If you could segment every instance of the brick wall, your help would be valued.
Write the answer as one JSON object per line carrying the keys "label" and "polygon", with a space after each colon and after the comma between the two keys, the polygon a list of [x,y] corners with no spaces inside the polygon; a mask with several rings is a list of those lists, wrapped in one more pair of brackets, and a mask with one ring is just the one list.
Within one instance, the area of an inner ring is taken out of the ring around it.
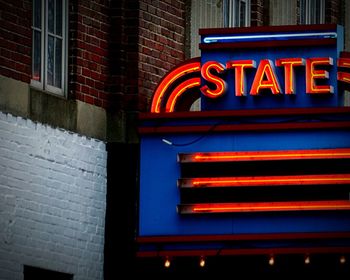
{"label": "brick wall", "polygon": [[341,0],[327,0],[329,1],[325,1],[325,22],[328,23],[343,24],[341,21]]}
{"label": "brick wall", "polygon": [[106,150],[103,142],[77,135],[60,129],[56,129],[8,114],[0,113],[0,279],[5,280],[23,279],[23,265],[27,265],[74,274],[74,279],[103,279],[103,257],[106,193]]}
{"label": "brick wall", "polygon": [[70,94],[77,99],[87,103],[108,109],[119,110],[123,109],[130,110],[138,110],[138,31],[139,1],[135,0],[131,0],[109,1],[101,0],[99,1],[70,1],[70,34],[74,35],[70,38],[70,50],[71,52],[69,60]]}
{"label": "brick wall", "polygon": [[268,17],[268,9],[269,1],[265,0],[252,0],[251,3],[251,26],[258,26],[267,25],[269,20]]}
{"label": "brick wall", "polygon": [[0,75],[8,77],[28,83],[30,82],[31,68],[30,70],[31,60],[31,20],[32,14],[31,1],[11,1],[1,0],[0,3],[1,10],[0,11]]}
{"label": "brick wall", "polygon": [[111,1],[111,8],[110,51],[110,84],[111,94],[110,98],[111,102],[111,107],[114,109],[126,109],[132,111],[138,111],[138,32],[138,14],[139,0],[120,0],[118,1]]}
{"label": "brick wall", "polygon": [[109,46],[108,44],[110,32],[109,12],[109,1],[100,0],[102,1],[70,1],[70,5],[69,9],[70,13],[69,23],[71,36],[69,43],[70,52],[69,59],[69,84],[70,94],[80,100],[87,103],[106,108],[108,105],[108,56]]}
{"label": "brick wall", "polygon": [[[184,60],[185,20],[185,0],[160,1],[132,0],[110,1],[103,0],[95,1],[79,1],[69,1],[68,60],[68,99],[75,99],[116,112],[120,110],[133,111],[146,111],[153,92],[160,79],[173,67]],[[31,43],[32,1],[25,0],[7,1],[0,0],[3,8],[1,12],[0,39],[0,74],[30,84],[31,66]]]}
{"label": "brick wall", "polygon": [[[69,30],[68,34],[69,40],[69,54],[68,63],[69,81],[68,96],[82,101],[87,103],[106,108],[110,104],[109,65],[108,57],[110,48],[109,41],[111,32],[110,15],[111,1],[99,0],[101,1],[82,1],[69,1]],[[32,1],[26,0],[6,1],[0,0],[1,9],[0,16],[0,75],[30,83],[31,75],[32,33],[31,27],[32,23]]]}
{"label": "brick wall", "polygon": [[141,101],[140,108],[144,112],[157,84],[164,75],[172,68],[184,60],[185,56],[185,1],[183,0],[170,0],[166,1],[156,0],[154,1],[140,0],[139,38],[139,97]]}

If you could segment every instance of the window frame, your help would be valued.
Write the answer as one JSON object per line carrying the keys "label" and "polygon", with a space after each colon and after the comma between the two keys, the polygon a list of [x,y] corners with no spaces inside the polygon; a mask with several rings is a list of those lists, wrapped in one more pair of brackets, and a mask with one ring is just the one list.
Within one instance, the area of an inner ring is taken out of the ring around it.
{"label": "window frame", "polygon": [[[66,97],[67,88],[68,70],[68,62],[67,58],[68,42],[68,0],[62,0],[62,35],[60,36],[54,34],[54,37],[61,37],[62,42],[61,61],[61,87],[58,87],[48,84],[48,39],[50,34],[49,30],[48,21],[48,0],[40,0],[41,8],[41,29],[34,26],[34,20],[35,12],[34,5],[35,1],[33,1],[32,8],[32,67],[31,65],[32,72],[32,76],[34,71],[34,54],[35,50],[34,41],[34,37],[35,31],[41,32],[41,38],[40,42],[41,46],[40,59],[40,81],[31,78],[31,85],[32,87],[43,91],[49,93],[62,97]],[[55,5],[56,7],[56,0],[54,0]],[[55,58],[55,52],[54,55]]]}
{"label": "window frame", "polygon": [[[223,9],[224,27],[246,27],[251,25],[251,0],[224,0],[223,3]],[[241,5],[242,1],[246,5],[245,10],[245,21],[244,25],[240,25],[241,21],[240,15]],[[238,18],[239,25],[236,24]]]}
{"label": "window frame", "polygon": [[[317,0],[299,0],[299,12],[300,10],[299,17],[299,23],[302,24],[324,24],[325,22],[325,0],[319,0],[320,2],[320,10],[319,14],[313,13],[314,9],[313,5],[315,5]],[[319,22],[312,17],[316,15],[316,19],[319,19]],[[304,16],[304,21],[303,19]]]}

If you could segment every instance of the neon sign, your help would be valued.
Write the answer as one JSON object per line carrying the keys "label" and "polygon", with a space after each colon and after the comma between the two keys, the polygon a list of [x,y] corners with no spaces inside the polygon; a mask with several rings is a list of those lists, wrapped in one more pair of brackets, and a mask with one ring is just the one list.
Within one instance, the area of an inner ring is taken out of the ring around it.
{"label": "neon sign", "polygon": [[[200,64],[198,61],[194,61],[190,60],[190,61],[183,64],[177,67],[163,78],[156,90],[153,96],[153,99],[151,107],[151,112],[158,113],[161,111],[161,105],[162,101],[165,97],[166,93],[174,82],[174,81],[179,80],[185,76],[192,73],[198,72],[200,68]],[[168,102],[167,112],[172,112],[174,109],[174,103],[182,93],[190,87],[194,87],[200,81],[198,80],[192,83],[185,82],[179,85],[174,92],[178,92],[174,94],[172,93],[168,99],[167,104]]]}
{"label": "neon sign", "polygon": [[[182,94],[184,94],[190,88],[198,88],[205,97],[215,99],[223,95],[227,92],[227,84],[225,80],[219,76],[225,72],[234,69],[234,74],[235,96],[242,97],[249,95],[255,96],[259,96],[263,90],[268,90],[274,95],[293,95],[297,94],[295,86],[296,79],[295,74],[296,68],[305,67],[305,74],[306,94],[330,94],[334,93],[334,86],[329,84],[329,71],[320,68],[334,67],[332,57],[315,57],[313,58],[279,58],[274,63],[268,59],[261,60],[256,68],[257,62],[254,60],[239,60],[227,61],[226,66],[216,61],[209,61],[201,66],[197,63],[190,63],[183,65],[167,75],[157,89],[152,101],[151,112],[157,113],[161,112],[161,107],[162,99],[166,97],[166,89],[180,77],[190,73],[200,73],[203,81],[209,84],[201,85],[201,79],[198,77],[186,80],[176,87],[169,96],[166,102],[165,112],[174,112],[176,107],[176,103]],[[257,68],[255,76],[249,90],[246,81],[246,69]],[[350,84],[350,73],[338,71],[337,76],[338,81]],[[350,58],[339,58],[337,61],[338,68],[350,68]],[[276,66],[283,69],[279,70],[284,72],[284,87],[282,88],[276,72],[277,72]]]}
{"label": "neon sign", "polygon": [[[295,82],[294,67],[305,65],[306,60],[306,77],[305,77],[307,88],[306,93],[310,94],[325,93],[333,93],[333,86],[329,85],[317,85],[317,80],[328,79],[329,75],[328,71],[323,69],[316,69],[320,65],[333,66],[333,59],[328,57],[325,58],[310,58],[306,59],[300,58],[283,58],[276,60],[276,66],[284,66],[284,81],[285,85],[284,94],[295,94]],[[263,89],[268,89],[275,95],[283,93],[278,79],[276,74],[276,70],[272,61],[268,59],[262,59],[259,64],[249,93],[251,95],[259,95]],[[225,93],[225,83],[222,79],[215,75],[216,73],[221,74],[225,69],[218,62],[210,61],[204,64],[201,69],[202,77],[205,81],[212,83],[214,86],[214,90],[209,90],[207,85],[202,86],[201,89],[202,93],[208,97],[215,98]],[[229,61],[226,65],[230,68],[235,68],[235,96],[247,96],[247,89],[245,83],[245,77],[244,68],[254,68],[257,62],[253,60],[248,60],[244,61]],[[210,74],[210,69],[214,69],[217,71]]]}
{"label": "neon sign", "polygon": [[[195,256],[226,254],[248,254],[262,250],[271,254],[271,248],[308,253],[312,250],[319,252],[343,252],[344,248],[350,251],[350,203],[349,199],[350,183],[350,111],[344,100],[345,90],[350,90],[350,52],[344,52],[342,27],[334,25],[270,26],[243,28],[199,29],[201,57],[193,58],[176,66],[162,78],[155,90],[149,112],[140,112],[138,132],[140,137],[138,224],[138,256],[144,257]],[[200,111],[190,113],[194,100],[200,101]],[[238,240],[246,240],[239,243],[239,249],[232,249]]]}
{"label": "neon sign", "polygon": [[202,56],[185,62],[168,73],[159,84],[152,98],[151,112],[156,113],[182,111],[190,111],[190,104],[182,105],[184,100],[194,95],[202,98],[202,110],[219,110],[269,108],[322,107],[342,106],[342,93],[345,83],[347,88],[350,83],[350,56],[342,51],[341,29],[335,25],[320,25],[312,27],[310,31],[300,28],[294,32],[291,27],[278,28],[283,31],[271,29],[267,33],[264,28],[256,29],[241,29],[238,34],[234,34],[235,30],[230,33],[230,29],[222,30],[205,30],[201,32],[202,40],[200,45]]}

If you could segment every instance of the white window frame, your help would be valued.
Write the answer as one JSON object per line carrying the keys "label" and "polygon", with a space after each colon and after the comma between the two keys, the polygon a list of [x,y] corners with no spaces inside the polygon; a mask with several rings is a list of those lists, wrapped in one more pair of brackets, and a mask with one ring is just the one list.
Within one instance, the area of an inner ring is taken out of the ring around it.
{"label": "white window frame", "polygon": [[[251,3],[251,1],[249,0],[223,0],[223,5],[224,27],[245,27],[250,26]],[[243,3],[245,4],[245,9],[244,13],[245,17],[245,21],[243,25],[239,24],[241,23],[240,15],[241,7],[242,2]],[[238,24],[235,23],[238,22]]]}
{"label": "white window frame", "polygon": [[[40,57],[41,61],[40,81],[31,79],[31,85],[32,87],[46,92],[65,97],[67,90],[67,86],[68,70],[67,59],[68,41],[67,37],[68,33],[68,0],[62,0],[62,35],[49,34],[48,25],[48,0],[41,0],[41,29],[34,27],[34,21],[32,27],[32,38],[33,42],[32,55],[32,74],[34,71],[34,31],[41,31],[41,53]],[[48,64],[47,66],[48,58],[48,36],[50,35],[62,39],[62,43],[61,80],[61,87],[58,87],[48,84]],[[34,20],[34,15],[35,11],[34,6],[34,0],[33,3],[33,22]]]}
{"label": "white window frame", "polygon": [[[299,20],[301,24],[321,24],[325,23],[325,0],[300,0],[300,20]],[[319,14],[315,14],[315,6],[314,6],[318,1],[320,5],[320,9]],[[305,19],[305,23],[302,19],[303,15]],[[316,17],[320,20],[317,23]]]}

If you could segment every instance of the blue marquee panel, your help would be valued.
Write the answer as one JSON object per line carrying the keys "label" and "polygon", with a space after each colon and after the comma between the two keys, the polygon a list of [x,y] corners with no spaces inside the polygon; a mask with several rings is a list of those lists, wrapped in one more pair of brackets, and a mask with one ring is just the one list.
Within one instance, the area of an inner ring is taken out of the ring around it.
{"label": "blue marquee panel", "polygon": [[[180,202],[180,192],[176,183],[180,176],[180,167],[177,161],[178,153],[236,151],[260,151],[341,148],[348,148],[350,144],[350,130],[322,130],[294,131],[217,133],[204,136],[200,134],[174,135],[170,134],[164,135],[143,135],[141,142],[141,161],[139,219],[139,236],[168,235],[222,234],[259,233],[310,232],[350,231],[350,216],[348,212],[337,211],[331,212],[320,212],[316,211],[306,212],[251,213],[196,215],[181,215],[177,213],[176,207]],[[163,142],[164,138],[175,144],[180,144],[184,146],[169,145]],[[194,142],[193,144],[185,145]]]}

